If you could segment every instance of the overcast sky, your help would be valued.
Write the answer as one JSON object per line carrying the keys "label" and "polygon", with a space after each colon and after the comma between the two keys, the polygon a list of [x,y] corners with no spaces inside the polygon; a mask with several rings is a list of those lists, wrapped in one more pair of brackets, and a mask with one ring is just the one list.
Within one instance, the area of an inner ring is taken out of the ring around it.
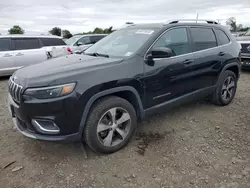
{"label": "overcast sky", "polygon": [[127,21],[131,21],[136,23],[155,22],[160,22],[176,18],[195,18],[198,12],[200,15],[200,19],[226,19],[233,16],[237,19],[237,22],[242,24],[245,26],[250,26],[250,0],[187,0],[183,1],[173,0],[38,0],[1,0],[0,5],[0,33],[5,34],[7,33],[8,29],[14,25],[19,25],[28,33],[34,33],[38,34],[43,33],[47,33],[52,27],[57,26],[71,31],[72,33],[85,32],[92,30],[96,27],[106,28],[110,26],[118,27],[122,25]]}

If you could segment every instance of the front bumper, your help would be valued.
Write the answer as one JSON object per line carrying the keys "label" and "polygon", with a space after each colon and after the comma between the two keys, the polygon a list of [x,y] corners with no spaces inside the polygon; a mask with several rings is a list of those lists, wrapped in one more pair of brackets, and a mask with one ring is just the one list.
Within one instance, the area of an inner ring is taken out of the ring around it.
{"label": "front bumper", "polygon": [[[69,98],[63,98],[58,100],[43,101],[43,102],[35,100],[32,102],[25,102],[21,104],[17,104],[8,93],[8,107],[13,119],[13,121],[19,132],[28,137],[39,140],[52,141],[61,141],[72,142],[81,140],[81,135],[79,131],[80,120],[76,122],[76,114],[72,110],[72,106],[69,105],[65,106],[65,103],[71,102],[77,100],[73,97],[69,95]],[[44,132],[44,128],[35,125],[33,120],[46,121],[53,122],[59,130],[55,132]]]}
{"label": "front bumper", "polygon": [[250,69],[250,53],[242,53],[241,56],[241,61],[243,70],[245,68],[246,69]]}

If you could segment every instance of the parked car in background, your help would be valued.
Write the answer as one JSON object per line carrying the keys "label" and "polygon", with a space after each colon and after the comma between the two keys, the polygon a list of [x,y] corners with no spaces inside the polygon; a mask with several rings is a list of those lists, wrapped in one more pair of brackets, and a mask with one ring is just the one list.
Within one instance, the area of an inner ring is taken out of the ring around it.
{"label": "parked car in background", "polygon": [[22,67],[38,63],[46,60],[50,58],[53,58],[68,54],[70,53],[70,49],[68,48],[66,44],[60,37],[54,36],[36,36],[14,35],[8,36],[0,36],[0,76],[5,76],[10,75],[18,69]]}
{"label": "parked car in background", "polygon": [[241,53],[242,68],[245,69],[250,69],[250,28],[244,35],[236,38],[237,40],[241,45],[242,46]]}
{"label": "parked car in background", "polygon": [[10,109],[14,122],[20,132],[28,137],[41,140],[54,141],[85,141],[93,150],[102,153],[111,153],[119,150],[129,142],[137,126],[138,121],[151,114],[178,106],[186,102],[202,98],[209,97],[214,104],[222,106],[228,105],[234,98],[240,73],[240,45],[227,29],[214,21],[208,21],[202,24],[193,19],[191,24],[181,20],[175,20],[170,22],[155,24],[137,24],[114,32],[86,50],[83,55],[74,54],[50,60],[44,63],[31,66],[16,71],[9,81],[9,92],[8,96]]}
{"label": "parked car in background", "polygon": [[69,44],[69,46],[73,53],[81,53],[88,48],[103,38],[107,36],[107,34],[90,34],[86,35],[74,35],[74,36],[70,38],[65,41],[68,46]]}

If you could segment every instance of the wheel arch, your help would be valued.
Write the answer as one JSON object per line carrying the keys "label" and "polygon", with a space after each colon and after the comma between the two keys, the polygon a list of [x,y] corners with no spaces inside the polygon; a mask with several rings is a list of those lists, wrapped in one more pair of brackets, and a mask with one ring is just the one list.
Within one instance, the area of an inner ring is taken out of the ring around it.
{"label": "wheel arch", "polygon": [[123,87],[118,87],[102,91],[92,96],[88,101],[84,109],[82,117],[80,124],[79,130],[80,134],[82,134],[89,112],[93,104],[99,99],[106,96],[112,95],[120,97],[129,101],[134,107],[136,111],[137,116],[139,116],[139,119],[143,119],[145,115],[145,111],[144,111],[141,99],[138,92],[137,93],[136,89],[131,86],[121,86]]}
{"label": "wheel arch", "polygon": [[221,72],[220,73],[219,78],[218,76],[217,85],[218,83],[218,82],[222,75],[226,70],[230,70],[230,71],[234,72],[237,78],[238,81],[240,74],[240,67],[238,63],[237,62],[233,62],[231,63],[230,63],[224,66]]}

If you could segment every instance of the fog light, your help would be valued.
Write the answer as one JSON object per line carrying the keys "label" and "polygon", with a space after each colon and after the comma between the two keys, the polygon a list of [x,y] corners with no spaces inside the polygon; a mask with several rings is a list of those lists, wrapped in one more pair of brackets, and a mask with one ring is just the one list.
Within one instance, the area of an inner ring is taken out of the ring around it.
{"label": "fog light", "polygon": [[60,129],[58,127],[53,121],[49,120],[32,120],[32,124],[36,129],[38,131],[42,133],[49,134],[56,134],[60,132]]}

